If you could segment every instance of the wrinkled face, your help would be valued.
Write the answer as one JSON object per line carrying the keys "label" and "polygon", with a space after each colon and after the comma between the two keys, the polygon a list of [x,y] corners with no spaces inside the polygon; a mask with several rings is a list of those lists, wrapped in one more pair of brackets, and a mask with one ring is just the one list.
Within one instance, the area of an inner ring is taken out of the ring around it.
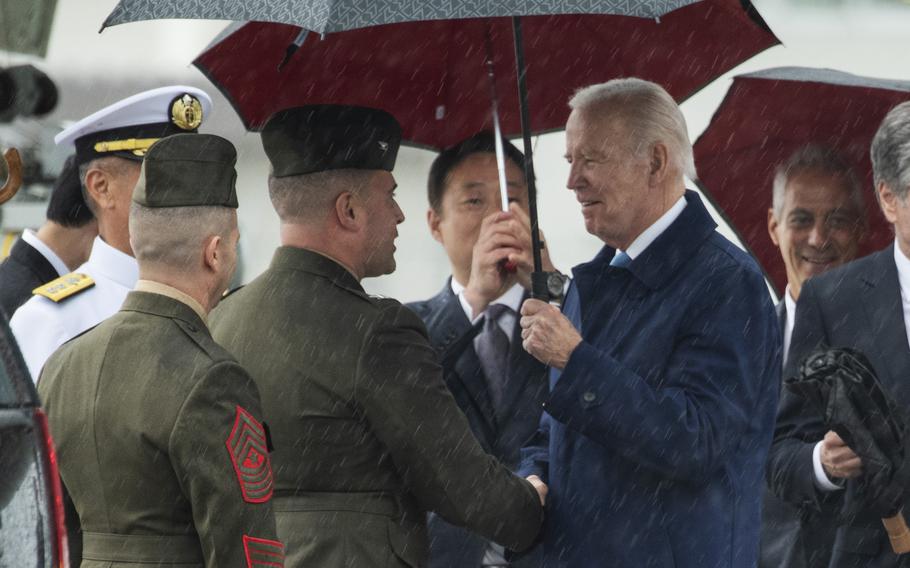
{"label": "wrinkled face", "polygon": [[392,273],[396,266],[394,255],[396,248],[393,241],[398,237],[397,225],[406,219],[395,198],[396,181],[390,172],[379,170],[370,177],[369,185],[362,190],[366,213],[366,228],[365,232],[366,242],[363,277],[372,277]]}
{"label": "wrinkled face", "polygon": [[110,186],[113,203],[113,216],[118,228],[128,232],[129,216],[133,191],[139,178],[142,162],[118,158],[116,163],[101,167],[107,175],[107,179]]}
{"label": "wrinkled face", "polygon": [[[483,219],[502,210],[497,163],[495,155],[490,153],[477,153],[468,156],[450,171],[447,177],[439,211],[429,210],[428,221],[433,237],[442,244],[456,273],[465,275],[470,273],[473,249],[477,241]],[[506,177],[509,202],[514,202],[526,212],[528,208],[527,189],[523,173],[515,163],[506,158]]]}
{"label": "wrinkled face", "polygon": [[621,118],[609,115],[594,116],[591,111],[577,109],[572,111],[566,125],[566,158],[570,165],[567,187],[572,190],[581,206],[587,231],[614,248],[625,249],[647,226],[645,222],[656,205],[649,191],[649,161],[647,149],[635,148],[632,136]]}
{"label": "wrinkled face", "polygon": [[802,284],[809,278],[855,258],[863,227],[861,213],[850,198],[850,187],[847,181],[839,176],[816,170],[807,170],[791,176],[786,186],[784,204],[779,219],[775,219],[772,211],[769,215],[769,232],[773,242],[779,247],[786,266],[788,281],[793,296],[798,297]]}
{"label": "wrinkled face", "polygon": [[887,220],[893,225],[899,247],[906,256],[910,257],[910,193],[902,200],[888,188],[884,185],[884,189],[880,188],[879,193],[882,210]]}

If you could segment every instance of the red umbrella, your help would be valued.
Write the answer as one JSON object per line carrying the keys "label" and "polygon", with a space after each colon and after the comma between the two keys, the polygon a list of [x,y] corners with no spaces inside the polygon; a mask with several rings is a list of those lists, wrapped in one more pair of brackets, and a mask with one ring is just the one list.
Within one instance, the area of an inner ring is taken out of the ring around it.
{"label": "red umbrella", "polygon": [[910,83],[869,78],[831,70],[794,67],[784,67],[738,76],[705,131],[694,144],[695,158],[701,184],[763,267],[774,286],[780,291],[786,284],[785,268],[778,250],[771,241],[767,229],[767,212],[772,202],[772,185],[775,168],[803,146],[812,143],[832,148],[850,162],[863,184],[870,230],[861,246],[860,255],[882,248],[894,238],[891,229],[880,213],[874,196],[869,151],[871,140],[887,112],[896,105],[910,99]]}
{"label": "red umbrella", "polygon": [[[242,24],[233,33],[225,34],[193,62],[227,96],[249,130],[258,130],[273,112],[291,106],[322,103],[365,105],[389,111],[402,123],[405,139],[419,146],[442,148],[490,126],[490,87],[486,73],[487,37],[491,40],[503,133],[511,135],[521,134],[514,56],[512,18],[488,18],[399,23],[333,33],[323,37],[311,32],[281,69],[287,50],[302,31],[298,26],[256,22]],[[568,115],[567,100],[578,87],[622,76],[636,76],[660,83],[681,101],[727,70],[778,42],[749,2],[737,0],[704,0],[671,12],[659,20],[609,15],[522,16],[530,124],[535,133],[563,128]]]}

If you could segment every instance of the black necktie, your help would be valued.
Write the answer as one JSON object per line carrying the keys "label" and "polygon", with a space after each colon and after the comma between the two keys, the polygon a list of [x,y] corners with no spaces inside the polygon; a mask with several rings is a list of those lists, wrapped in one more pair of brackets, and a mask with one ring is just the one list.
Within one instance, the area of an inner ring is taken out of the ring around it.
{"label": "black necktie", "polygon": [[499,324],[499,320],[504,314],[512,311],[507,305],[497,303],[488,306],[484,314],[485,319],[483,329],[478,335],[475,344],[475,349],[487,382],[489,392],[495,409],[499,409],[502,402],[508,370],[508,359],[510,342],[508,337]]}

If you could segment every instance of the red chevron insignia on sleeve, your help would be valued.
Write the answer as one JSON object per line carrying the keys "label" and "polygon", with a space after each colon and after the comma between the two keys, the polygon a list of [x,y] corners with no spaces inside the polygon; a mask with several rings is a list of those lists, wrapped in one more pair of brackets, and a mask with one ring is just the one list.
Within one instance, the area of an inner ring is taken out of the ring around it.
{"label": "red chevron insignia on sleeve", "polygon": [[251,414],[238,405],[236,409],[236,418],[230,435],[225,443],[229,453],[242,493],[244,501],[252,503],[260,503],[268,501],[272,495],[273,487],[272,472],[268,453],[264,428]]}
{"label": "red chevron insignia on sleeve", "polygon": [[252,537],[243,534],[243,542],[245,555],[248,568],[284,567],[284,547],[282,542]]}

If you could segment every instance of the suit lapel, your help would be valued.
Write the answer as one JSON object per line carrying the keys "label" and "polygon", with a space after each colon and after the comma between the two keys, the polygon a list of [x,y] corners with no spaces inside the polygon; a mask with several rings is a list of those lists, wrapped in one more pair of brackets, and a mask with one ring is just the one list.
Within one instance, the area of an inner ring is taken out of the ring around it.
{"label": "suit lapel", "polygon": [[433,329],[432,343],[440,347],[440,358],[443,369],[452,369],[445,374],[446,382],[450,390],[457,399],[463,400],[475,408],[483,420],[487,438],[491,442],[495,440],[496,418],[484,375],[473,345],[473,340],[480,331],[480,325],[471,326],[458,300],[447,281],[445,288],[430,301],[430,311],[440,322],[447,322],[446,325],[427,325]]}
{"label": "suit lapel", "polygon": [[545,367],[524,350],[522,346],[521,329],[518,319],[521,315],[517,316],[511,340],[509,359],[509,375],[504,393],[502,409],[499,418],[500,423],[507,422],[514,413],[518,402],[526,393],[526,389],[547,389]]}
{"label": "suit lapel", "polygon": [[881,380],[901,404],[910,403],[910,383],[907,379],[907,375],[910,370],[910,351],[904,319],[900,287],[894,257],[893,245],[876,255],[874,269],[868,273],[859,276],[862,293],[856,301],[861,303],[865,312],[870,331],[867,339],[878,353],[888,354],[879,359],[880,369],[876,369]]}

